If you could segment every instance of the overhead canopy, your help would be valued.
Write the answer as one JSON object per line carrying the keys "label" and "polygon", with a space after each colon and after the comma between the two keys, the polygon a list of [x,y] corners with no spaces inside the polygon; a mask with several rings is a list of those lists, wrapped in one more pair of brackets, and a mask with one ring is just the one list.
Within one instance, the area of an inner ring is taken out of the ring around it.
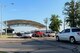
{"label": "overhead canopy", "polygon": [[4,21],[5,25],[7,22],[7,26],[18,25],[23,25],[21,24],[28,25],[39,28],[44,28],[46,26],[42,24],[34,21],[28,20],[7,20],[9,21]]}

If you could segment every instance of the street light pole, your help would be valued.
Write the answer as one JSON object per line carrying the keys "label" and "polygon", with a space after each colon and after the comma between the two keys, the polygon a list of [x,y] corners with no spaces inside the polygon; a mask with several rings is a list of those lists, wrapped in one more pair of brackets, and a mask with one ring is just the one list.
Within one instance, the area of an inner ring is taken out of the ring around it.
{"label": "street light pole", "polygon": [[48,18],[45,18],[44,23],[45,21],[46,27],[46,31],[47,33],[47,29],[48,25],[47,27],[48,22]]}
{"label": "street light pole", "polygon": [[6,23],[6,28],[5,33],[6,31],[6,37],[7,35],[7,20]]}
{"label": "street light pole", "polygon": [[2,34],[2,11],[3,7],[1,3],[1,36]]}
{"label": "street light pole", "polygon": [[65,17],[64,19],[64,30],[65,28]]}
{"label": "street light pole", "polygon": [[[0,35],[2,35],[2,33],[3,29],[2,31],[3,19],[2,21],[3,9],[4,5],[1,4],[0,8],[1,6],[1,21],[0,19],[1,23],[1,34]],[[7,34],[7,21],[6,23],[6,36]],[[14,5],[14,3],[11,3],[11,5]]]}

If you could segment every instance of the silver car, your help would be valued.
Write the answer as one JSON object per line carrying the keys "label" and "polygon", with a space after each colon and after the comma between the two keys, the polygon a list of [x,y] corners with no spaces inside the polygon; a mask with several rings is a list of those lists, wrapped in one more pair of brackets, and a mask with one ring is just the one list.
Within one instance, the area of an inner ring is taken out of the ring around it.
{"label": "silver car", "polygon": [[32,33],[23,33],[22,36],[22,38],[32,38]]}

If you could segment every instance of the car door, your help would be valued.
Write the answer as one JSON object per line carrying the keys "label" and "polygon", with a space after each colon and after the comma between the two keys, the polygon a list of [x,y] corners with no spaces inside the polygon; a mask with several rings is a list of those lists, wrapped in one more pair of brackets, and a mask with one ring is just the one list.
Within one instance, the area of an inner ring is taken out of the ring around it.
{"label": "car door", "polygon": [[64,30],[58,33],[58,35],[60,40],[63,40],[63,37],[65,30]]}
{"label": "car door", "polygon": [[70,32],[70,29],[65,29],[60,35],[60,39],[63,40],[68,40],[68,36]]}
{"label": "car door", "polygon": [[62,35],[63,40],[68,40],[69,35],[70,33],[70,29],[66,29]]}

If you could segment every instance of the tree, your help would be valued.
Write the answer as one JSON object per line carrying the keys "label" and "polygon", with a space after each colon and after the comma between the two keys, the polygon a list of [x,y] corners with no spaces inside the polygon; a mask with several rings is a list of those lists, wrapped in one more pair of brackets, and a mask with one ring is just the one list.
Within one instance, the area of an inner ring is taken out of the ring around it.
{"label": "tree", "polygon": [[75,27],[80,26],[80,8],[79,10],[80,6],[80,2],[77,1],[77,2],[73,0],[69,1],[71,2],[66,2],[65,5],[64,11],[63,12],[66,16],[66,23],[68,23],[70,27]]}
{"label": "tree", "polygon": [[52,15],[50,19],[51,23],[50,22],[49,28],[54,31],[57,31],[58,32],[60,28],[60,26],[62,22],[59,18],[59,16],[57,15]]}

